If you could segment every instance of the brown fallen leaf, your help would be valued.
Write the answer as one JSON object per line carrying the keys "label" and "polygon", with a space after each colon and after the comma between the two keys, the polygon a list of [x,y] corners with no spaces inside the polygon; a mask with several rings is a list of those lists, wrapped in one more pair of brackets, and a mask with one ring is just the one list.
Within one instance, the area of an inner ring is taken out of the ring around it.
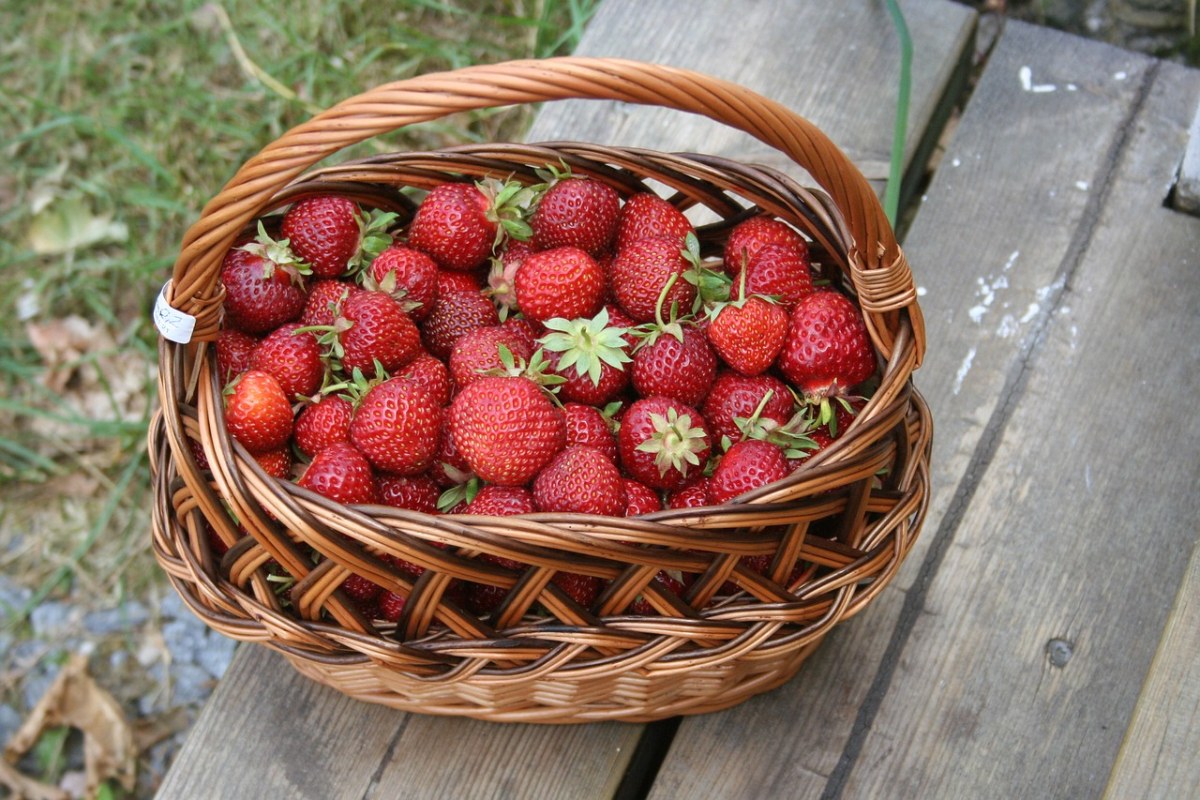
{"label": "brown fallen leaf", "polygon": [[[133,732],[119,705],[112,695],[96,683],[86,671],[86,657],[75,653],[64,666],[55,680],[5,747],[4,757],[8,765],[16,764],[22,755],[34,745],[46,728],[65,725],[79,729],[84,734],[84,751],[88,796],[95,796],[103,782],[113,779],[127,790],[133,790],[136,773],[136,753]],[[62,793],[40,795],[46,797],[61,798]]]}
{"label": "brown fallen leaf", "polygon": [[8,788],[17,800],[70,800],[70,794],[56,786],[40,782],[21,773],[5,759],[0,759],[0,785]]}

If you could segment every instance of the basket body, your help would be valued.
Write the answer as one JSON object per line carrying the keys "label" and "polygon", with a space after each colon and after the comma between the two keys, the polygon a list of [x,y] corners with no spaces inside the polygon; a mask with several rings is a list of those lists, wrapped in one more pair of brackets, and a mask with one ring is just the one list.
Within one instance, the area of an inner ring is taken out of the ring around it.
{"label": "basket body", "polygon": [[[154,552],[181,596],[211,627],[236,639],[258,642],[282,652],[300,672],[356,698],[417,712],[525,722],[644,721],[723,709],[787,681],[833,626],[864,608],[894,576],[920,530],[928,499],[929,413],[910,380],[924,344],[911,278],[868,186],[840,154],[807,156],[804,141],[789,150],[829,191],[807,189],[768,169],[718,159],[575,143],[471,145],[427,153],[390,154],[311,172],[302,171],[334,149],[418,116],[393,107],[352,135],[340,121],[361,119],[340,106],[284,138],[275,151],[291,156],[296,135],[320,141],[293,166],[275,168],[269,147],[214,199],[185,243],[173,280],[172,305],[198,318],[190,343],[161,342],[160,405],[149,441],[155,483]],[[630,519],[543,513],[519,517],[435,516],[377,506],[343,507],[266,474],[225,432],[213,353],[220,297],[214,266],[251,220],[306,196],[335,192],[412,216],[400,189],[495,175],[536,183],[535,170],[562,161],[576,173],[607,182],[624,197],[653,189],[696,218],[703,252],[719,253],[732,225],[763,210],[802,230],[827,274],[860,302],[881,364],[880,385],[849,431],[790,476],[720,507],[666,511]],[[572,95],[656,102],[671,95],[660,86],[647,98],[630,98],[622,83],[634,73],[674,83],[685,78],[651,65],[566,59],[426,80],[416,88],[446,103],[423,119],[458,108],[454,93],[490,89],[465,105]],[[352,571],[408,598],[396,624],[364,618],[338,588]],[[463,581],[489,584],[507,592],[504,602],[490,615],[472,615],[455,599],[454,585]],[[606,587],[593,605],[582,608],[551,581],[561,571],[594,576]],[[681,596],[663,591],[653,578],[665,569],[699,576]],[[760,136],[760,127],[794,141],[796,131],[767,117],[733,121]],[[368,97],[368,106],[414,102],[408,82]],[[284,604],[272,580],[282,572],[296,582]],[[394,568],[396,557],[426,568],[417,580]],[[232,546],[222,558],[209,543],[214,533]],[[517,561],[522,569],[501,568],[480,554]],[[209,469],[198,468],[190,439],[202,449]],[[748,109],[782,114],[749,96]],[[303,556],[310,549],[322,554],[317,566]],[[639,599],[656,613],[633,613]]]}

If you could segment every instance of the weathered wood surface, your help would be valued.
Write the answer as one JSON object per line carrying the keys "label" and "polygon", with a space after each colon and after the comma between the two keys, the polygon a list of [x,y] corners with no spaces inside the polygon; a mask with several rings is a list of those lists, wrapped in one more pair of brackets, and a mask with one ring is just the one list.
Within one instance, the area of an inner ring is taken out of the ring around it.
{"label": "weathered wood surface", "polygon": [[[637,725],[509,726],[405,714],[350,701],[297,675],[282,658],[262,648],[242,646],[229,676],[218,687],[160,791],[160,797],[238,797],[282,791],[304,797],[383,797],[428,790],[429,796],[594,797],[611,795],[623,777],[645,728]],[[601,7],[581,42],[580,54],[619,56],[697,69],[733,80],[798,110],[851,153],[869,175],[882,176],[891,145],[895,65],[899,57],[889,19],[872,0],[845,1],[834,14],[821,0],[763,3],[612,0]],[[532,141],[556,138],[618,143],[675,151],[696,150],[786,167],[781,158],[747,137],[697,117],[651,108],[618,108],[607,102],[552,103],[542,110],[528,137]],[[970,54],[974,14],[949,0],[908,0],[902,3],[920,45],[914,62],[913,109],[910,117],[909,162],[925,132],[937,122]],[[260,706],[281,706],[288,712],[265,725],[257,711]],[[353,735],[337,739],[331,730],[340,720]],[[342,762],[336,755],[349,746],[357,750]],[[740,23],[729,27],[731,13]]]}
{"label": "weathered wood surface", "polygon": [[1130,797],[1167,799],[1186,796],[1200,787],[1200,546],[1198,542],[1176,601],[1123,744],[1104,796],[1113,800]]}
{"label": "weathered wood surface", "polygon": [[[1183,401],[1200,388],[1200,277],[1195,266],[1200,221],[1163,207],[1200,94],[1200,73],[1015,22],[1003,33],[904,243],[924,296],[931,349],[917,380],[935,413],[934,498],[924,532],[896,582],[865,612],[836,629],[790,684],[725,712],[682,720],[658,773],[641,775],[641,725],[509,726],[406,715],[354,702],[310,683],[262,648],[243,648],[164,786],[162,797],[257,796],[278,790],[309,797],[459,796],[604,797],[644,781],[653,797],[1093,797],[1191,797],[1200,778],[1200,671],[1194,666],[1200,618],[1196,520],[1200,518],[1200,424]],[[798,108],[867,165],[886,151],[890,121],[870,147],[855,140],[864,103],[850,103],[875,55],[848,50],[887,35],[872,3],[796,4],[794,17],[820,6],[807,27],[771,37],[824,55],[804,73],[823,88],[797,87],[753,57],[724,64],[711,53],[732,44],[756,13],[776,28],[795,20],[769,13],[780,4],[737,3],[738,26],[702,31],[658,23],[675,3],[611,1],[602,8],[581,50],[695,67],[734,79]],[[655,121],[655,110],[596,111],[606,104],[572,103],[547,106],[531,136],[638,143],[661,149],[698,149],[742,158],[753,149],[697,133],[690,118]],[[932,1],[904,5],[917,31],[922,10],[962,8]],[[943,60],[948,84],[962,51],[949,50]],[[837,18],[860,31],[837,45]],[[852,71],[824,74],[826,62]],[[688,9],[723,9],[715,0]]]}

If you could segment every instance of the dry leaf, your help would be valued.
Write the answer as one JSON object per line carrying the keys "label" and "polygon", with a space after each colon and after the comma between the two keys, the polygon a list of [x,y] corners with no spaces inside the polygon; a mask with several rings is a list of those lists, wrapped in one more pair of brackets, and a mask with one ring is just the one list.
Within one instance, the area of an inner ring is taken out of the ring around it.
{"label": "dry leaf", "polygon": [[70,794],[56,786],[40,782],[21,773],[6,760],[0,758],[0,785],[8,788],[18,800],[70,800]]}
{"label": "dry leaf", "polygon": [[[94,796],[103,782],[112,779],[128,790],[133,790],[136,773],[136,753],[133,732],[119,705],[112,695],[96,683],[86,671],[86,657],[76,654],[64,666],[55,680],[5,747],[5,759],[12,765],[33,746],[46,728],[64,725],[80,729],[84,736],[84,749],[88,796]],[[63,797],[59,794],[46,797]]]}
{"label": "dry leaf", "polygon": [[122,242],[128,238],[128,230],[124,223],[113,221],[111,215],[105,214],[95,215],[82,199],[75,197],[66,197],[54,201],[35,214],[28,227],[28,243],[37,254],[63,254],[104,242]]}

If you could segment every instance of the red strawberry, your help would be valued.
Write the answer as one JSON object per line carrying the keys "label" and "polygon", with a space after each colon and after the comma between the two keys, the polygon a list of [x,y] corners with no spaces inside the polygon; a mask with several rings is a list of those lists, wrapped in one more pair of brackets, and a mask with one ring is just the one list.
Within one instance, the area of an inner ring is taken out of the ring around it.
{"label": "red strawberry", "polygon": [[431,514],[438,514],[437,502],[440,491],[436,483],[426,475],[399,476],[390,474],[379,476],[377,483],[380,502],[385,505]]}
{"label": "red strawberry", "polygon": [[438,295],[429,316],[421,326],[422,338],[426,348],[435,356],[444,360],[448,359],[455,343],[460,336],[473,328],[500,324],[500,320],[496,309],[492,302],[478,290],[465,291],[449,282],[444,283],[439,277]]}
{"label": "red strawberry", "polygon": [[369,615],[377,609],[376,600],[384,589],[366,577],[352,573],[342,583],[339,588],[344,592],[358,608]]}
{"label": "red strawberry", "polygon": [[445,363],[429,354],[422,351],[412,361],[395,373],[393,377],[406,379],[418,383],[430,392],[439,406],[444,406],[449,403],[452,391],[450,373]]}
{"label": "red strawberry", "polygon": [[252,369],[241,376],[234,385],[226,401],[225,422],[228,432],[251,453],[262,453],[286,447],[293,430],[293,418],[290,400],[277,380],[268,373]]}
{"label": "red strawberry", "polygon": [[875,372],[876,366],[872,345],[861,313],[848,298],[835,291],[825,290],[804,296],[793,310],[786,339],[778,360],[778,366],[788,380],[808,397],[817,400],[841,394],[867,379]]}
{"label": "red strawberry", "polygon": [[347,198],[330,195],[306,198],[291,206],[284,216],[280,231],[297,257],[309,264],[314,275],[321,278],[335,278],[345,273],[351,259],[358,251],[360,233],[358,219],[359,211],[357,205]]}
{"label": "red strawberry", "polygon": [[745,439],[734,444],[725,454],[717,465],[709,481],[709,501],[715,505],[723,504],[744,493],[781,479],[789,473],[787,462],[779,447],[764,441],[753,439]]}
{"label": "red strawberry", "polygon": [[389,373],[407,364],[415,358],[421,347],[419,331],[411,319],[391,297],[381,292],[363,291],[344,301],[341,317],[334,323],[338,341],[335,352],[339,346],[341,367],[347,372],[358,369],[368,376],[376,375],[376,360]]}
{"label": "red strawberry", "polygon": [[[536,510],[533,495],[527,488],[520,487],[488,485],[481,488],[473,500],[464,507],[459,513],[495,516],[508,516],[532,513]],[[520,564],[509,568],[522,569]]]}
{"label": "red strawberry", "polygon": [[565,444],[565,420],[537,384],[524,376],[483,377],[459,392],[449,408],[448,424],[458,448],[477,475],[489,483],[517,486],[527,484]]}
{"label": "red strawberry", "polygon": [[449,363],[450,374],[455,384],[460,390],[490,371],[502,370],[504,366],[501,356],[501,347],[507,348],[510,354],[517,359],[528,360],[533,353],[519,333],[512,329],[499,325],[472,329],[458,339],[451,352]]}
{"label": "red strawberry", "polygon": [[431,466],[438,449],[444,409],[426,389],[414,381],[396,377],[370,388],[355,411],[350,430],[350,440],[379,470],[402,475],[420,474]]}
{"label": "red strawberry", "polygon": [[572,572],[559,572],[550,581],[557,586],[570,598],[579,605],[585,608],[589,608],[594,605],[600,594],[604,584],[602,580],[596,577]]}
{"label": "red strawberry", "polygon": [[554,319],[547,322],[547,334],[537,341],[544,347],[552,372],[565,380],[559,387],[558,395],[565,400],[600,406],[609,402],[625,389],[630,378],[624,366],[630,361],[627,329],[609,325],[607,312],[603,307],[593,319]]}
{"label": "red strawberry", "polygon": [[726,272],[736,278],[743,268],[763,246],[770,244],[780,244],[791,250],[802,258],[807,270],[808,264],[808,246],[803,237],[788,225],[776,219],[765,216],[755,216],[740,223],[729,233],[724,252],[724,267]]}
{"label": "red strawberry", "polygon": [[219,379],[222,386],[228,384],[233,378],[251,368],[252,354],[259,340],[241,331],[233,329],[223,329],[219,332],[216,347],[216,353]]}
{"label": "red strawberry", "polygon": [[684,278],[694,266],[680,242],[671,237],[660,236],[640,239],[622,248],[613,260],[610,272],[610,286],[617,303],[628,315],[638,322],[652,321],[659,306],[667,310],[676,305],[681,313],[689,313],[696,298],[696,288]]}
{"label": "red strawberry", "polygon": [[731,443],[739,441],[744,437],[737,420],[748,421],[762,405],[758,415],[760,424],[769,424],[776,427],[784,425],[792,416],[794,410],[792,396],[783,382],[770,375],[746,376],[733,372],[725,372],[718,376],[706,398],[701,410],[712,431],[714,437],[719,441],[727,437]]}
{"label": "red strawberry", "polygon": [[509,317],[500,324],[505,328],[514,332],[528,348],[532,354],[538,347],[537,339],[545,334],[546,330],[542,324],[522,317]]}
{"label": "red strawberry", "polygon": [[667,237],[674,245],[681,246],[688,233],[694,233],[694,227],[683,213],[670,203],[654,194],[640,193],[629,197],[621,209],[618,222],[617,250],[622,252],[638,240],[654,237]]}
{"label": "red strawberry", "polygon": [[792,247],[780,244],[766,244],[757,250],[744,269],[745,284],[738,296],[760,295],[777,298],[781,305],[790,310],[804,296],[814,291],[812,278],[807,253],[800,254]]}
{"label": "red strawberry", "polygon": [[541,197],[530,219],[534,243],[542,250],[565,246],[577,247],[596,257],[609,249],[615,238],[621,205],[619,194],[609,186],[597,180],[574,177],[568,177],[553,183]]}
{"label": "red strawberry", "polygon": [[443,488],[463,487],[462,493],[466,494],[466,485],[473,480],[478,481],[470,465],[460,451],[448,424],[443,424],[434,464],[429,473],[432,479]]}
{"label": "red strawberry", "polygon": [[517,297],[515,287],[515,277],[526,258],[535,252],[534,246],[527,242],[511,240],[500,254],[492,259],[492,265],[488,275],[488,287],[486,292],[500,308],[502,318],[507,319],[507,314],[517,309]]}
{"label": "red strawberry", "polygon": [[290,479],[293,462],[291,451],[286,446],[277,450],[253,454],[254,459],[267,475],[280,479]]}
{"label": "red strawberry", "polygon": [[407,600],[404,596],[391,591],[384,591],[377,601],[380,614],[384,619],[394,623],[398,621],[402,615]]}
{"label": "red strawberry", "polygon": [[496,221],[489,217],[490,200],[476,185],[464,183],[446,183],[433,188],[421,202],[409,228],[409,245],[426,253],[445,269],[468,271],[480,266],[489,256],[497,239],[499,227]]}
{"label": "red strawberry", "polygon": [[667,507],[671,509],[690,508],[697,508],[711,505],[709,490],[709,477],[702,477],[683,486],[668,494],[666,499]]}
{"label": "red strawberry", "polygon": [[[661,591],[681,598],[686,591],[688,587],[684,582],[674,577],[665,570],[660,570],[651,582]],[[643,616],[655,615],[659,613],[644,596],[639,595],[630,606],[630,613]]]}
{"label": "red strawberry", "polygon": [[297,482],[301,486],[339,503],[348,504],[363,504],[379,502],[374,473],[367,458],[350,443],[340,442],[329,445],[317,454]]}
{"label": "red strawberry", "polygon": [[705,421],[695,409],[668,397],[656,396],[635,401],[623,415],[618,433],[618,449],[622,466],[628,476],[652,487],[670,490],[680,487],[703,471],[711,451],[711,440]]}
{"label": "red strawberry", "polygon": [[257,346],[251,357],[252,368],[270,373],[277,379],[289,398],[312,395],[320,389],[325,375],[325,366],[317,339],[311,332],[300,330],[300,323],[286,323],[266,336]]}
{"label": "red strawberry", "polygon": [[349,441],[349,433],[353,410],[352,403],[343,396],[330,394],[322,397],[314,403],[305,405],[296,419],[293,438],[300,451],[310,458],[332,443]]}
{"label": "red strawberry", "polygon": [[340,314],[343,303],[351,296],[362,291],[357,285],[336,280],[326,279],[317,281],[311,284],[300,321],[304,327],[319,326],[331,326]]}
{"label": "red strawberry", "polygon": [[626,507],[624,516],[631,517],[654,512],[662,509],[662,501],[657,492],[644,484],[626,477],[623,481],[626,498]]}
{"label": "red strawberry", "polygon": [[479,273],[471,272],[461,272],[439,269],[436,277],[437,295],[453,291],[463,291],[477,293],[485,290],[485,283]]}
{"label": "red strawberry", "polygon": [[670,397],[688,406],[698,406],[710,390],[716,374],[717,358],[704,335],[693,326],[672,323],[655,330],[640,344],[633,357],[631,377],[634,388],[641,397],[660,395]]}
{"label": "red strawberry", "polygon": [[593,406],[575,402],[568,402],[563,405],[566,425],[566,446],[580,445],[592,447],[598,450],[615,463],[617,457],[616,439],[613,430],[614,423],[600,410]]}
{"label": "red strawberry", "polygon": [[594,514],[608,516],[622,516],[627,505],[621,475],[614,463],[600,451],[590,447],[577,445],[564,448],[543,468],[534,481],[533,488],[535,502],[539,511]]}
{"label": "red strawberry", "polygon": [[708,341],[728,366],[745,375],[756,375],[766,371],[773,363],[787,336],[789,319],[786,310],[781,306],[757,294],[742,299],[715,306],[706,332]]}
{"label": "red strawberry", "polygon": [[585,251],[575,247],[564,246],[534,253],[525,258],[516,273],[514,283],[518,306],[525,316],[536,321],[544,322],[552,318],[576,319],[593,317],[602,308],[605,289],[605,275],[599,264]]}
{"label": "red strawberry", "polygon": [[428,255],[416,249],[394,244],[378,255],[370,264],[368,287],[387,293],[397,300],[414,321],[419,323],[429,316],[437,295],[437,265]]}
{"label": "red strawberry", "polygon": [[[252,334],[264,333],[299,317],[304,307],[306,298],[301,277],[293,265],[285,263],[281,265],[262,253],[265,249],[258,252],[242,249],[231,249],[223,261],[220,279],[225,288],[224,309],[228,326]],[[246,245],[258,249],[259,245]]]}

